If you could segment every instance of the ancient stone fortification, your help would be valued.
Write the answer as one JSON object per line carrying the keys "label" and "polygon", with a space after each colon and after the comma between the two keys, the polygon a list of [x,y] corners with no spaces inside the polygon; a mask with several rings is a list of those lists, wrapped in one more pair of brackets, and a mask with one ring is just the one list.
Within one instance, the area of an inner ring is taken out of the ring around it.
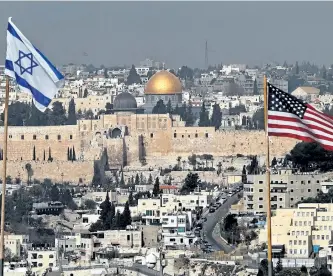
{"label": "ancient stone fortification", "polygon": [[[106,149],[110,166],[115,167],[137,164],[145,159],[148,163],[159,158],[172,161],[178,156],[187,157],[192,154],[211,154],[215,156],[229,156],[238,154],[249,155],[264,155],[266,148],[266,139],[264,131],[239,131],[217,132],[211,127],[185,127],[179,116],[175,116],[171,119],[168,114],[145,114],[117,113],[119,114],[101,116],[98,120],[81,120],[74,126],[24,127],[10,127],[8,141],[8,160],[13,162],[9,162],[8,174],[14,177],[25,174],[24,167],[27,162],[32,163],[36,179],[50,178],[59,181],[63,179],[60,173],[64,172],[64,181],[70,181],[77,182],[79,178],[89,181],[93,173],[93,162],[101,159],[104,149]],[[271,137],[271,156],[281,156],[289,152],[297,142],[296,140]],[[68,161],[68,150],[74,148],[77,161]],[[3,129],[0,129],[0,148],[2,148],[3,134]],[[50,156],[53,162],[48,162]]]}

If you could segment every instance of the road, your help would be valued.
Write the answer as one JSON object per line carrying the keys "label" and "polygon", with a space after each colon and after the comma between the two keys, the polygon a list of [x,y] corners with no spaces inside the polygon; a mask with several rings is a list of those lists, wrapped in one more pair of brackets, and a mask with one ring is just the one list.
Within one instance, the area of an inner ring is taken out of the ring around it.
{"label": "road", "polygon": [[205,216],[207,217],[207,221],[203,224],[203,233],[205,237],[206,240],[211,244],[214,249],[219,251],[222,250],[226,253],[229,253],[235,249],[223,241],[224,240],[220,237],[218,221],[219,222],[228,214],[230,207],[238,201],[238,194],[235,194],[227,199],[227,201],[217,210],[213,213],[209,213]]}

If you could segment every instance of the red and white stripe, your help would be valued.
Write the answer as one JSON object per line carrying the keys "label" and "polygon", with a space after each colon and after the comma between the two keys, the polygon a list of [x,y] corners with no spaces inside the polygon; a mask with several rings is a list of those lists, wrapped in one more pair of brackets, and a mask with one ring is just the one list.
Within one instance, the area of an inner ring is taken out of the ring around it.
{"label": "red and white stripe", "polygon": [[327,150],[333,151],[333,117],[325,114],[317,110],[310,105],[306,104],[307,108],[304,115],[303,119],[299,118],[298,116],[288,112],[268,111],[268,136],[277,136],[293,138],[308,142],[318,142],[321,146]]}

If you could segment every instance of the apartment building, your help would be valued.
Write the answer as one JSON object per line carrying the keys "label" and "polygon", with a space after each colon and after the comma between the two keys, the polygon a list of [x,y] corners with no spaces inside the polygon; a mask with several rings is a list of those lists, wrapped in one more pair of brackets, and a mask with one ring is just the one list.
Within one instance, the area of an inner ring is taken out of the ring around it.
{"label": "apartment building", "polygon": [[[293,173],[291,169],[280,169],[276,172],[271,174],[271,206],[272,210],[284,208],[291,208],[295,207],[297,202],[309,197],[315,197],[321,189],[321,185],[322,175],[318,174],[300,173]],[[258,175],[248,175],[247,181],[244,185],[244,211],[251,213],[265,213],[267,201],[266,198],[267,191],[266,178],[266,174],[260,174]]]}
{"label": "apartment building", "polygon": [[33,272],[44,272],[46,269],[51,268],[56,266],[56,250],[48,248],[37,248],[28,251],[28,260],[27,258],[28,263],[32,269]]}
{"label": "apartment building", "polygon": [[81,243],[80,248],[81,254],[86,261],[90,260],[95,259],[96,255],[94,254],[102,248],[105,248],[111,246],[116,246],[128,248],[140,248],[142,245],[142,231],[135,228],[135,227],[130,226],[125,230],[113,230],[99,231],[92,233],[80,233],[80,239]]}
{"label": "apartment building", "polygon": [[189,210],[188,212],[183,212],[166,214],[162,216],[162,233],[163,243],[165,247],[185,246],[189,246],[195,242],[196,238],[191,231],[193,224],[192,214]]}
{"label": "apartment building", "polygon": [[[332,233],[333,227],[332,223],[333,219],[333,204],[307,203],[298,204],[298,207],[293,209],[280,209],[276,210],[272,219],[272,245],[284,245],[288,257],[299,258],[308,258],[313,252],[318,253],[320,249],[330,252],[327,259],[333,260],[329,256],[333,256],[332,249]],[[259,242],[267,242],[267,228],[260,231],[259,238]]]}

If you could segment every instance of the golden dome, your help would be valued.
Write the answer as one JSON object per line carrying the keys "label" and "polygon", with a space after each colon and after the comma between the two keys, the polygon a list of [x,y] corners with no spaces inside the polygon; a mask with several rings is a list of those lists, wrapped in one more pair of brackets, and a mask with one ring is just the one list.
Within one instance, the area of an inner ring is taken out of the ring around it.
{"label": "golden dome", "polygon": [[154,74],[147,83],[145,89],[145,94],[175,94],[182,93],[182,85],[179,79],[173,74],[167,71],[163,70]]}

